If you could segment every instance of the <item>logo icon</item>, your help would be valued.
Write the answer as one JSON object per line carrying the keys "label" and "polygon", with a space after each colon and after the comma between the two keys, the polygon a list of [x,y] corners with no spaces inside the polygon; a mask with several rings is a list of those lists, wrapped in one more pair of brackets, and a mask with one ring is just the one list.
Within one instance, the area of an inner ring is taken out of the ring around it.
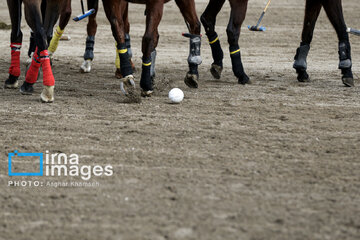
{"label": "logo icon", "polygon": [[[8,175],[11,176],[43,176],[43,153],[19,153],[19,152],[15,150],[13,153],[11,151],[8,155]],[[39,172],[13,172],[12,169],[13,160],[16,158],[14,157],[19,158],[22,160],[28,157],[39,159]]]}

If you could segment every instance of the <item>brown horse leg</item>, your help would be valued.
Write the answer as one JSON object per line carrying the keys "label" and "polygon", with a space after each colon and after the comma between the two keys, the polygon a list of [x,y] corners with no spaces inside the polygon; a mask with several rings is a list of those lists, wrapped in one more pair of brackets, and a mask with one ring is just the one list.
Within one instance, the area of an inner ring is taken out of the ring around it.
{"label": "brown horse leg", "polygon": [[71,8],[71,0],[63,0],[63,1],[60,12],[60,17],[59,24],[54,32],[54,34],[51,40],[48,48],[50,57],[54,54],[57,48],[61,37],[64,31],[64,30],[68,23],[71,16],[72,11]]}
{"label": "brown horse leg", "polygon": [[[56,49],[58,44],[58,40],[59,40],[61,35],[60,34],[56,32],[54,38],[53,37],[53,29],[60,15],[60,12],[65,4],[65,0],[59,0],[55,1],[48,1],[46,5],[46,11],[44,21],[44,26],[47,36],[49,47],[48,46],[49,55],[51,58]],[[62,33],[63,32],[58,29],[60,32],[62,35]]]}
{"label": "brown horse leg", "polygon": [[125,3],[117,0],[103,0],[103,2],[105,13],[111,25],[112,32],[117,45],[117,51],[119,55],[120,63],[120,70],[123,77],[120,86],[121,90],[126,94],[132,94],[135,86],[133,72],[129,59],[128,51],[126,47],[125,40],[125,28],[123,18],[123,12],[126,8],[119,6]]}
{"label": "brown horse leg", "polygon": [[142,96],[147,97],[152,95],[153,89],[153,84],[151,80],[151,71],[150,73],[152,61],[151,56],[151,52],[153,52],[155,48],[154,44],[156,39],[157,28],[161,20],[163,13],[163,6],[164,4],[163,0],[155,0],[150,3],[152,4],[147,4],[146,9],[146,28],[145,33],[142,40],[142,51],[143,55],[142,60],[143,61],[142,66],[142,72],[141,76],[140,85],[142,89]]}
{"label": "brown horse leg", "polygon": [[219,39],[217,34],[215,30],[216,18],[217,15],[221,9],[225,1],[226,0],[210,0],[205,10],[200,19],[205,29],[206,34],[208,38],[210,47],[211,47],[212,55],[214,61],[211,66],[210,71],[214,78],[220,79],[223,68],[223,53]]}
{"label": "brown horse leg", "polygon": [[352,71],[351,50],[348,33],[346,31],[347,28],[344,20],[342,7],[341,0],[330,0],[328,1],[324,1],[323,6],[326,12],[329,19],[336,31],[338,36],[339,42],[339,68],[342,72],[342,80],[345,86],[350,87],[354,87],[354,83]]}
{"label": "brown horse leg", "polygon": [[[31,65],[27,72],[24,84],[21,87],[21,92],[25,94],[31,94],[32,90],[32,85],[36,82],[40,66],[42,67],[43,75],[43,80],[44,88],[40,96],[41,100],[44,102],[53,102],[54,98],[54,88],[55,80],[52,71],[49,57],[47,49],[47,45],[46,34],[42,21],[42,16],[40,8],[40,0],[24,0],[25,10],[25,18],[28,24],[33,31],[35,37],[35,41],[37,48],[34,53]],[[52,9],[57,8],[54,6],[47,6],[47,9]],[[48,4],[56,4],[56,2],[49,1]],[[47,22],[50,19],[45,17]],[[45,14],[50,14],[50,11]],[[48,26],[51,24],[47,24]]]}
{"label": "brown horse leg", "polygon": [[308,53],[310,49],[310,43],[311,43],[316,22],[321,10],[322,5],[321,0],[307,0],[306,2],[304,22],[303,26],[302,37],[302,41],[298,49],[294,59],[295,60],[293,68],[295,68],[298,75],[297,79],[301,82],[306,82],[310,81],[309,75],[306,71],[307,67],[307,63],[306,61]]}
{"label": "brown horse leg", "polygon": [[232,63],[232,67],[234,74],[238,79],[238,84],[245,84],[250,83],[250,79],[245,73],[241,59],[241,55],[239,46],[238,42],[240,35],[240,29],[246,15],[247,7],[248,0],[230,0],[231,12],[230,19],[227,28],[227,32],[230,54]]}
{"label": "brown horse leg", "polygon": [[200,54],[201,42],[201,34],[200,36],[201,25],[196,13],[195,4],[194,0],[175,0],[185,20],[188,24],[190,33],[190,51],[188,59],[189,70],[186,75],[184,81],[187,86],[193,88],[198,88],[198,80],[199,76],[198,71],[198,65],[200,65],[202,61]]}
{"label": "brown horse leg", "polygon": [[[125,42],[128,52],[130,62],[133,70],[135,70],[135,66],[131,60],[132,56],[131,43],[129,32],[130,32],[130,26],[128,18],[128,5],[129,5],[127,1],[121,1],[120,3],[120,7],[119,11],[122,13],[124,25],[125,33]],[[115,64],[116,66],[115,77],[121,79],[124,77],[121,75],[120,64],[120,59],[118,54],[116,50],[116,57]]]}
{"label": "brown horse leg", "polygon": [[7,0],[8,7],[10,15],[12,28],[11,35],[11,64],[9,70],[9,76],[5,83],[5,88],[18,88],[18,79],[21,73],[20,68],[20,51],[22,43],[22,39],[23,35],[21,31],[21,8],[22,0]]}
{"label": "brown horse leg", "polygon": [[87,31],[86,46],[84,56],[83,54],[84,61],[79,70],[83,73],[87,73],[91,71],[91,63],[94,57],[94,52],[93,54],[94,49],[96,30],[97,32],[97,26],[96,17],[98,10],[98,0],[87,0],[88,9],[95,9],[95,13],[89,16],[89,18],[87,26]]}

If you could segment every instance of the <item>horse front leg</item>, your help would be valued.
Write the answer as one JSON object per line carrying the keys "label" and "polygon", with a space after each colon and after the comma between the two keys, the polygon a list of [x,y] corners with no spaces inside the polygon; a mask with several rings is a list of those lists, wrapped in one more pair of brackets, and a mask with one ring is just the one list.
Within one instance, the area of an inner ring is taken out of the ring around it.
{"label": "horse front leg", "polygon": [[151,76],[152,54],[151,54],[155,49],[155,43],[157,43],[157,39],[158,37],[157,33],[157,29],[162,17],[163,13],[163,4],[164,6],[163,0],[156,0],[149,2],[151,3],[146,5],[146,28],[145,33],[142,40],[142,51],[143,55],[142,60],[142,71],[140,83],[140,86],[142,90],[142,97],[150,97],[153,92],[153,84]]}
{"label": "horse front leg", "polygon": [[22,0],[7,0],[8,7],[10,15],[12,28],[11,35],[11,45],[10,43],[11,51],[11,63],[9,69],[9,77],[6,79],[4,87],[6,88],[13,89],[18,88],[18,79],[21,73],[20,66],[20,51],[22,44],[22,39],[23,35],[21,31],[21,6]]}
{"label": "horse front leg", "polygon": [[344,20],[342,7],[341,0],[330,0],[328,1],[324,1],[323,6],[326,12],[329,19],[336,31],[338,36],[339,42],[339,68],[342,72],[342,81],[345,86],[350,87],[355,87],[354,83],[352,70],[351,47],[348,34],[346,30],[347,28]]}
{"label": "horse front leg", "polygon": [[189,70],[186,75],[184,81],[187,86],[191,88],[197,88],[198,86],[199,73],[198,72],[198,66],[203,62],[200,55],[201,43],[201,37],[200,33],[201,29],[201,25],[196,13],[195,4],[194,0],[176,0],[176,4],[177,4],[185,20],[189,27],[190,35],[189,34],[190,40],[190,50],[189,54],[188,59]]}
{"label": "horse front leg", "polygon": [[123,18],[123,12],[119,12],[121,1],[115,0],[103,0],[104,7],[105,13],[111,25],[113,35],[116,42],[117,50],[117,54],[119,55],[120,63],[120,72],[123,77],[120,83],[120,89],[125,95],[130,96],[134,94],[135,84],[133,75],[133,71],[130,63],[128,51],[125,41],[125,28]]}
{"label": "horse front leg", "polygon": [[297,50],[294,60],[293,68],[295,69],[298,75],[297,79],[301,82],[309,82],[310,80],[309,76],[307,72],[307,58],[310,48],[310,44],[312,40],[313,36],[314,28],[322,6],[321,4],[321,0],[306,0],[305,15],[302,34],[302,41],[299,48]]}
{"label": "horse front leg", "polygon": [[231,12],[230,19],[227,27],[227,31],[229,47],[230,55],[232,63],[232,67],[234,75],[238,78],[238,83],[243,85],[250,83],[250,79],[245,73],[241,59],[241,54],[238,42],[240,35],[240,29],[246,15],[247,7],[248,0],[244,0],[238,1],[234,0],[230,0]]}
{"label": "horse front leg", "polygon": [[[127,1],[121,1],[120,5],[118,6],[120,7],[119,11],[124,14],[122,14],[123,18],[125,33],[125,42],[128,52],[130,62],[133,70],[135,70],[135,66],[131,60],[132,56],[131,41],[129,31],[130,33],[130,25],[128,17],[128,5],[129,5]],[[116,78],[122,79],[124,77],[121,75],[120,64],[120,60],[119,55],[116,50],[116,55],[115,64],[116,68],[115,75]]]}
{"label": "horse front leg", "polygon": [[62,6],[60,12],[60,17],[59,24],[54,32],[54,34],[50,42],[48,50],[49,50],[49,54],[51,58],[57,49],[60,39],[70,19],[72,11],[71,6],[71,0],[63,0]]}
{"label": "horse front leg", "polygon": [[220,79],[223,68],[223,53],[219,39],[217,34],[215,30],[216,21],[216,17],[219,12],[224,4],[225,0],[210,0],[205,10],[200,19],[205,29],[206,34],[208,38],[209,43],[212,52],[213,62],[211,66],[210,71],[212,75],[215,79]]}
{"label": "horse front leg", "polygon": [[96,14],[97,16],[98,8],[98,0],[87,0],[88,9],[95,9],[95,13],[89,16],[89,18],[87,26],[87,34],[85,52],[83,56],[84,60],[80,68],[80,72],[84,73],[88,73],[92,70],[91,69],[92,62],[94,58],[94,52],[95,37],[97,29]]}
{"label": "horse front leg", "polygon": [[[42,92],[40,96],[41,101],[44,102],[49,103],[54,101],[54,90],[55,80],[51,68],[49,55],[47,50],[47,46],[48,48],[46,37],[47,39],[46,33],[43,26],[42,19],[42,15],[40,9],[40,0],[24,0],[25,8],[25,17],[28,24],[33,31],[35,36],[36,49],[33,55],[32,61],[28,71],[27,72],[24,83],[21,87],[21,92],[25,94],[31,94],[33,90],[32,85],[36,82],[38,75],[40,66],[42,67],[43,77],[43,83],[44,87]],[[55,3],[49,1],[48,3],[55,4]]]}

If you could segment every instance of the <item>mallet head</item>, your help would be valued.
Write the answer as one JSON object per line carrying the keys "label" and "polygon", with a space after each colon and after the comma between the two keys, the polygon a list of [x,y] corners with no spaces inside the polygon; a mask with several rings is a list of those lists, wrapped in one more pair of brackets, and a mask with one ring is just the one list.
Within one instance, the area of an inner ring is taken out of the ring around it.
{"label": "mallet head", "polygon": [[248,26],[248,29],[251,31],[261,31],[263,32],[267,29],[266,28],[262,26],[258,27],[260,26]]}

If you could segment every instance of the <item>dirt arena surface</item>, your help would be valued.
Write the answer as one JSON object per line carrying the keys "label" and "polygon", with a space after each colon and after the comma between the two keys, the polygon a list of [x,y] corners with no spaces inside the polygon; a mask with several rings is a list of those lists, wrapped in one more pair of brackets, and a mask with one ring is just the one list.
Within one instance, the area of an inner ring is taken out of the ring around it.
{"label": "dirt arena surface", "polygon": [[[342,83],[338,63],[336,34],[323,11],[318,21],[308,62],[312,83],[298,83],[291,63],[300,40],[305,1],[285,0],[273,1],[263,22],[267,29],[266,33],[256,33],[246,30],[246,26],[255,24],[265,4],[266,0],[251,0],[240,41],[244,65],[254,84],[245,86],[238,85],[231,68],[225,31],[230,9],[228,2],[218,17],[217,29],[225,53],[224,72],[221,80],[214,80],[208,70],[212,61],[207,39],[203,38],[202,53],[203,63],[200,67],[200,89],[188,89],[183,82],[187,69],[188,40],[180,35],[187,29],[174,2],[167,3],[160,29],[157,63],[156,95],[137,104],[129,104],[119,89],[119,80],[114,78],[115,47],[109,25],[101,7],[99,11],[93,70],[89,75],[79,73],[86,37],[86,20],[79,23],[71,21],[65,32],[72,40],[61,42],[55,56],[53,69],[56,80],[55,102],[51,104],[40,104],[41,80],[36,86],[36,94],[25,97],[16,90],[0,90],[0,141],[1,149],[0,182],[0,240],[50,240],[64,239],[99,240],[149,239],[154,240],[179,239],[285,239],[360,239],[360,38],[351,36],[355,88],[345,88]],[[83,165],[112,165],[115,173],[110,177],[93,177],[88,182],[98,182],[98,187],[20,187],[8,186],[8,182],[17,180],[55,182],[83,181],[78,177],[8,177],[8,153],[14,151],[25,152],[77,153]],[[135,65],[141,69],[141,40],[144,29],[144,6],[131,4],[130,9],[131,36]],[[9,30],[0,30],[0,75],[1,85],[5,81],[10,63]],[[358,0],[346,0],[343,4],[347,26],[360,28],[360,6]],[[185,100],[179,105],[169,104],[166,93],[173,87],[180,87],[185,93]],[[23,20],[24,43],[21,57],[23,82],[29,30]],[[0,21],[10,24],[5,0],[0,2]],[[205,8],[207,0],[196,1],[199,15]],[[79,1],[73,1],[73,16],[80,13]],[[135,75],[138,81],[141,73],[137,71]]]}

